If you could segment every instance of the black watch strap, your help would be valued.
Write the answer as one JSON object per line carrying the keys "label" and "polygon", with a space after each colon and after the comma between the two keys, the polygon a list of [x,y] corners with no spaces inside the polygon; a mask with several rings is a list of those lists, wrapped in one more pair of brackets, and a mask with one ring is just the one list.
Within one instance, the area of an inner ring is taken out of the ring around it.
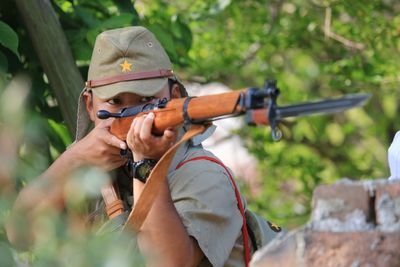
{"label": "black watch strap", "polygon": [[138,180],[144,183],[146,183],[147,179],[155,165],[156,165],[157,161],[153,159],[145,159],[138,161],[134,162],[133,161],[131,166],[132,174],[133,178]]}

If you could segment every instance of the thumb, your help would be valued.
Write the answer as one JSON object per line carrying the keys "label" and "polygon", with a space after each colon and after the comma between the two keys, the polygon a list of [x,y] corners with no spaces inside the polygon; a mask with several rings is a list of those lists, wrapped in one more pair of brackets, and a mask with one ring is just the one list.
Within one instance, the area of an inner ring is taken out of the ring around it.
{"label": "thumb", "polygon": [[126,143],[122,140],[118,138],[110,132],[110,129],[111,125],[115,119],[116,118],[109,118],[111,119],[102,120],[96,127],[96,128],[105,130],[102,133],[102,138],[106,144],[125,150],[127,147]]}
{"label": "thumb", "polygon": [[96,126],[96,127],[103,128],[110,128],[115,119],[116,118],[107,118],[109,119],[100,120],[100,121]]}

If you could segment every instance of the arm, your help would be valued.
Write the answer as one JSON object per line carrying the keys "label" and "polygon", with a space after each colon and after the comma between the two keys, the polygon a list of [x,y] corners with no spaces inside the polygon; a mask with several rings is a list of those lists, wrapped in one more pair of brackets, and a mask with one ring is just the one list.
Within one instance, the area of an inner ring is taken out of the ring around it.
{"label": "arm", "polygon": [[[141,252],[146,256],[147,260],[148,266],[197,266],[204,256],[196,240],[189,236],[177,212],[173,203],[167,181],[165,181],[164,185],[156,199],[155,202],[138,235],[138,241]],[[154,118],[154,114],[150,113],[148,116],[137,118],[133,121],[127,136],[127,141],[128,145],[132,150],[136,161],[145,158],[159,159],[174,143],[176,138],[175,130],[167,129],[161,137],[156,137],[151,134],[151,130]],[[142,192],[144,184],[134,178],[134,197],[135,203]]]}
{"label": "arm", "polygon": [[[11,243],[22,249],[26,249],[34,240],[34,232],[30,227],[38,216],[50,208],[60,211],[64,208],[64,186],[68,180],[68,176],[75,170],[83,166],[98,166],[106,171],[114,169],[123,164],[125,160],[120,157],[119,152],[120,148],[125,148],[125,143],[109,133],[109,126],[112,121],[104,121],[94,128],[85,138],[74,144],[57,159],[44,173],[23,189],[22,189],[17,198],[6,225],[7,234]],[[25,231],[20,230],[25,229]]]}

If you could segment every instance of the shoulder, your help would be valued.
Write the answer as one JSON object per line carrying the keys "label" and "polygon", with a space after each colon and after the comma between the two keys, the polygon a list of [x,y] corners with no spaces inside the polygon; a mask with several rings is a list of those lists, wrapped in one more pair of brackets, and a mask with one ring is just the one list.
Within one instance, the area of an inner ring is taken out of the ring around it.
{"label": "shoulder", "polygon": [[187,167],[193,168],[197,167],[198,168],[205,167],[206,169],[211,168],[223,169],[227,168],[221,160],[211,152],[207,150],[200,146],[195,146],[197,147],[189,147],[185,156],[181,159],[179,164],[177,165],[176,170]]}
{"label": "shoulder", "polygon": [[178,176],[183,175],[187,177],[188,175],[191,176],[205,175],[220,176],[222,180],[228,177],[233,174],[230,169],[224,165],[224,163],[212,153],[204,149],[200,146],[201,147],[193,147],[189,148],[187,152],[183,158],[179,162],[176,166],[174,170],[174,176]]}
{"label": "shoulder", "polygon": [[224,201],[227,201],[231,203],[236,203],[234,191],[234,186],[231,178],[233,178],[232,173],[217,157],[210,152],[201,148],[197,148],[190,149],[182,159],[168,178],[172,195],[185,193],[195,195],[200,199],[204,197],[207,197],[211,199],[218,198],[218,196],[225,195]]}
{"label": "shoulder", "polygon": [[224,262],[228,259],[237,239],[241,234],[240,230],[242,225],[243,219],[237,207],[237,200],[235,195],[235,191],[229,176],[230,171],[220,164],[220,160],[210,152],[201,148],[190,149],[170,177],[170,184],[171,196],[177,211],[190,236],[194,237],[208,260],[214,266],[223,266]]}

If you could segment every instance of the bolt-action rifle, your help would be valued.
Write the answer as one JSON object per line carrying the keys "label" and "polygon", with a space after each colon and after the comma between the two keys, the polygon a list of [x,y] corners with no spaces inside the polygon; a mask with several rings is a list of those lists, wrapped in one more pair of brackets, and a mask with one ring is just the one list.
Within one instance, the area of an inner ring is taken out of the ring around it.
{"label": "bolt-action rifle", "polygon": [[263,89],[251,88],[239,91],[235,91],[219,94],[196,97],[189,97],[169,100],[165,99],[161,99],[156,102],[122,109],[119,113],[113,113],[103,110],[98,111],[97,116],[102,119],[106,119],[112,117],[119,118],[112,123],[111,132],[119,138],[125,140],[132,121],[137,116],[143,115],[152,112],[155,114],[153,129],[153,134],[162,134],[165,129],[183,124],[200,124],[219,119],[241,115],[245,115],[247,124],[252,125],[270,125],[272,132],[272,136],[274,140],[279,140],[282,135],[278,127],[279,122],[284,118],[301,116],[315,114],[323,114],[340,112],[363,104],[370,96],[366,94],[354,94],[335,99],[324,100],[317,102],[311,102],[281,107],[277,105],[277,98],[280,92],[276,85],[276,81],[267,81]]}
{"label": "bolt-action rifle", "polygon": [[[244,90],[212,95],[167,100],[162,98],[156,102],[122,109],[119,113],[113,113],[103,110],[98,111],[97,116],[102,119],[113,117],[118,118],[112,123],[110,132],[125,141],[132,121],[136,117],[153,111],[155,115],[152,132],[161,135],[165,129],[183,124],[193,124],[189,131],[183,136],[181,140],[166,152],[154,168],[147,181],[141,195],[126,221],[124,229],[139,231],[165,178],[167,170],[176,150],[182,142],[203,131],[206,124],[213,120],[241,115],[245,115],[247,123],[253,125],[271,125],[273,139],[278,140],[282,137],[278,125],[283,118],[320,113],[324,114],[338,112],[361,105],[368,99],[370,95],[362,94],[347,95],[341,98],[325,100],[280,107],[276,102],[279,92],[275,81],[267,81],[263,89],[251,88]],[[102,193],[106,206],[106,210],[110,219],[120,216],[124,216],[124,207],[113,185],[108,185],[102,188]]]}

